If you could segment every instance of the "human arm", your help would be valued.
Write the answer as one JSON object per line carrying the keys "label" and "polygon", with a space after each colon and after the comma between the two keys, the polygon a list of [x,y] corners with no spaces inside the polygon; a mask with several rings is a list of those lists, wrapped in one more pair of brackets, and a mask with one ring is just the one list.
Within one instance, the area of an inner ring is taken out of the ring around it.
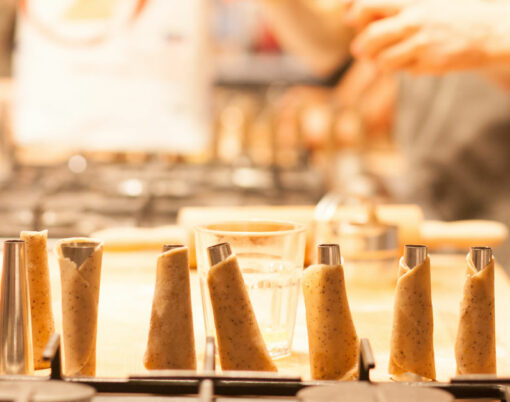
{"label": "human arm", "polygon": [[0,77],[3,76],[10,75],[12,52],[14,44],[14,31],[16,7],[16,2],[13,0],[0,0]]}
{"label": "human arm", "polygon": [[263,5],[265,14],[273,29],[284,47],[302,59],[317,75],[326,76],[331,73],[349,57],[349,44],[352,37],[352,30],[344,21],[344,8],[342,2],[338,0],[264,0]]}
{"label": "human arm", "polygon": [[495,69],[501,65],[510,66],[510,24],[507,19],[510,14],[510,1],[491,2],[478,0],[452,1],[426,0],[410,5],[395,15],[369,24],[354,41],[351,48],[355,56],[373,61],[383,70],[404,70],[419,74],[441,74],[453,71],[472,69]]}
{"label": "human arm", "polygon": [[364,28],[368,24],[380,19],[389,17],[398,14],[406,7],[420,0],[344,0],[344,6],[346,10],[345,15],[345,21],[350,25],[355,27],[359,30]]}

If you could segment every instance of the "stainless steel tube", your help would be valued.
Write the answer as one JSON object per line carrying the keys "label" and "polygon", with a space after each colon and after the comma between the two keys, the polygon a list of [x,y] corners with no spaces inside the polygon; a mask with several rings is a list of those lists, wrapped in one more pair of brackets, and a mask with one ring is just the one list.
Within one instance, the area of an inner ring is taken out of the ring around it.
{"label": "stainless steel tube", "polygon": [[405,245],[404,252],[404,261],[409,268],[411,269],[417,266],[423,262],[427,257],[428,252],[426,246],[422,245]]}
{"label": "stainless steel tube", "polygon": [[341,257],[340,248],[338,244],[320,244],[318,247],[318,260],[319,264],[332,265],[339,265],[341,262]]}
{"label": "stainless steel tube", "polygon": [[476,269],[480,271],[488,265],[492,259],[493,254],[491,247],[471,247],[471,259]]}
{"label": "stainless steel tube", "polygon": [[100,243],[98,242],[71,242],[67,243],[62,243],[61,247],[62,255],[75,263],[77,267],[80,267],[83,263],[94,251],[98,247]]}
{"label": "stainless steel tube", "polygon": [[19,374],[32,374],[34,370],[33,353],[28,280],[25,262],[25,242],[21,240],[8,240],[4,242],[3,257],[3,268],[1,280],[0,308],[1,312],[0,335],[0,374],[14,375]]}
{"label": "stainless steel tube", "polygon": [[164,246],[163,244],[162,251],[164,252],[177,248],[185,247],[183,246],[185,245],[177,244],[165,244]]}
{"label": "stainless steel tube", "polygon": [[228,243],[219,243],[221,244],[214,245],[207,248],[208,253],[209,257],[210,265],[213,266],[226,259],[232,254],[230,244]]}

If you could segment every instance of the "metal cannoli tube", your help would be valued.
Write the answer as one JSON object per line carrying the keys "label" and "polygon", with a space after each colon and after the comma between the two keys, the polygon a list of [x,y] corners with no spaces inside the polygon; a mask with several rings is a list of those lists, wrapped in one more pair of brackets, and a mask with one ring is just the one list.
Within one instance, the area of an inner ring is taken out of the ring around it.
{"label": "metal cannoli tube", "polygon": [[0,374],[5,375],[33,374],[33,355],[29,297],[29,293],[25,261],[25,243],[21,240],[8,240],[4,242],[3,257],[3,267],[1,281],[0,310]]}

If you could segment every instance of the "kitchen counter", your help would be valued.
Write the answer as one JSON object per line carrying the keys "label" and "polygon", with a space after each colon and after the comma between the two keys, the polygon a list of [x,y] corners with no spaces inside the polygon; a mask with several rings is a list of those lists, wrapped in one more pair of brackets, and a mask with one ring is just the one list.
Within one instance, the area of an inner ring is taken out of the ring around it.
{"label": "kitchen counter", "polygon": [[[97,375],[119,377],[146,372],[141,362],[146,344],[154,287],[157,252],[147,252],[104,253],[100,297],[97,354]],[[459,306],[464,279],[465,255],[431,255],[432,287],[434,308],[436,365],[438,380],[447,381],[455,372],[454,345],[457,327]],[[377,366],[372,375],[373,380],[388,380],[387,368],[389,353],[389,342],[392,320],[393,298],[393,286],[379,286],[375,279],[373,287],[348,285],[349,300],[359,336],[369,338],[376,358]],[[499,266],[496,271],[496,311],[498,374],[510,376],[510,311],[507,307],[510,296],[510,280]],[[300,296],[292,355],[275,361],[280,371],[309,378],[305,313],[303,298]],[[191,279],[194,321],[199,363],[201,367],[205,338],[201,299],[197,272],[192,270]],[[50,266],[54,309],[57,327],[61,325],[59,270],[55,256],[50,252]],[[42,369],[41,374],[48,372]]]}

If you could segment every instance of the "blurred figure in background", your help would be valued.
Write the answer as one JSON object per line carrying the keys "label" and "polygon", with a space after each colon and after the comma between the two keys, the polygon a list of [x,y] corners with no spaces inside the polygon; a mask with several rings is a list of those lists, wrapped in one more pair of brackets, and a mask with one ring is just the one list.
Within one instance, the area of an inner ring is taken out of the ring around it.
{"label": "blurred figure in background", "polygon": [[353,31],[343,21],[346,9],[340,0],[317,1],[301,0],[264,0],[263,6],[267,18],[282,44],[290,51],[302,58],[317,75],[326,76],[335,72],[339,66],[349,58],[349,46]]}
{"label": "blurred figure in background", "polygon": [[11,64],[14,39],[15,24],[16,0],[0,0],[0,77],[11,75]]}
{"label": "blurred figure in background", "polygon": [[[510,48],[510,29],[507,21],[509,1],[489,2],[471,0],[446,2],[431,0],[337,0],[337,6],[344,7],[342,17],[336,20],[338,25],[349,24],[361,32],[352,45],[355,56],[375,63],[377,69],[384,72],[412,72],[397,75],[399,86],[394,136],[407,160],[406,181],[400,197],[420,204],[425,210],[428,217],[449,220],[473,218],[495,219],[510,224],[510,178],[506,173],[510,165],[510,95],[506,89]],[[288,0],[278,2],[267,0],[268,14],[282,12],[284,3],[294,3]],[[287,29],[291,25],[275,24],[276,32]],[[293,34],[289,32],[279,34],[283,43]],[[498,254],[500,259],[509,260],[508,256],[501,250]],[[322,24],[319,17],[314,26],[321,32]],[[339,48],[345,45],[344,40],[338,43]],[[415,74],[435,74],[419,77]],[[333,63],[332,57],[323,58]]]}
{"label": "blurred figure in background", "polygon": [[[394,132],[404,154],[408,156],[407,198],[424,206],[429,215],[448,220],[472,218],[493,219],[510,224],[510,177],[507,173],[510,166],[510,43],[510,25],[507,18],[510,7],[509,1],[488,2],[477,0],[460,0],[449,2],[430,0],[419,1],[405,0],[357,0],[347,2],[350,7],[346,18],[361,31],[351,46],[355,56],[374,62],[383,71],[403,72],[399,77],[399,98]],[[510,261],[509,247],[502,247],[498,254],[499,260]]]}
{"label": "blurred figure in background", "polygon": [[[311,165],[321,167],[329,188],[347,194],[387,196],[384,187],[380,181],[380,176],[391,175],[392,166],[384,167],[385,172],[374,175],[366,162],[367,150],[391,150],[390,132],[392,127],[396,94],[396,82],[390,74],[381,74],[371,63],[352,61],[349,47],[355,31],[344,22],[345,8],[341,0],[316,1],[302,0],[293,1],[289,0],[275,1],[267,0],[262,2],[266,18],[282,44],[287,50],[301,58],[314,74],[323,79],[324,86],[291,88],[282,101],[282,108],[287,116],[291,114],[300,116],[300,126],[297,130],[301,141],[305,143],[312,158]],[[321,114],[324,127],[320,126]]]}
{"label": "blurred figure in background", "polygon": [[16,10],[17,0],[0,0],[0,181],[5,179],[10,174],[10,164],[12,157],[12,142],[10,114],[10,108],[12,96],[12,82],[11,78],[12,70],[12,56],[14,48]]}
{"label": "blurred figure in background", "polygon": [[[330,80],[334,79],[336,87],[332,92],[332,100],[340,109],[354,107],[363,115],[366,132],[372,133],[390,129],[395,91],[393,80],[388,74],[380,74],[370,63],[356,62],[351,65],[352,61],[349,49],[354,30],[344,22],[346,10],[345,6],[341,0],[312,1],[306,0],[265,0],[263,4],[266,17],[283,45],[290,51],[302,59],[316,75]],[[312,98],[325,95],[325,91],[307,91],[312,94]],[[298,95],[304,91],[300,89],[290,95]],[[344,74],[347,66],[349,70]],[[373,104],[377,98],[377,105]]]}
{"label": "blurred figure in background", "polygon": [[355,56],[372,60],[382,70],[400,70],[420,74],[432,74],[437,75],[462,70],[486,70],[492,67],[502,67],[496,77],[504,78],[503,83],[508,84],[508,70],[510,66],[510,25],[506,17],[510,9],[510,2],[506,0],[495,2],[475,0],[458,0],[446,3],[435,0],[346,0],[346,20],[358,29],[359,33],[350,47]]}

